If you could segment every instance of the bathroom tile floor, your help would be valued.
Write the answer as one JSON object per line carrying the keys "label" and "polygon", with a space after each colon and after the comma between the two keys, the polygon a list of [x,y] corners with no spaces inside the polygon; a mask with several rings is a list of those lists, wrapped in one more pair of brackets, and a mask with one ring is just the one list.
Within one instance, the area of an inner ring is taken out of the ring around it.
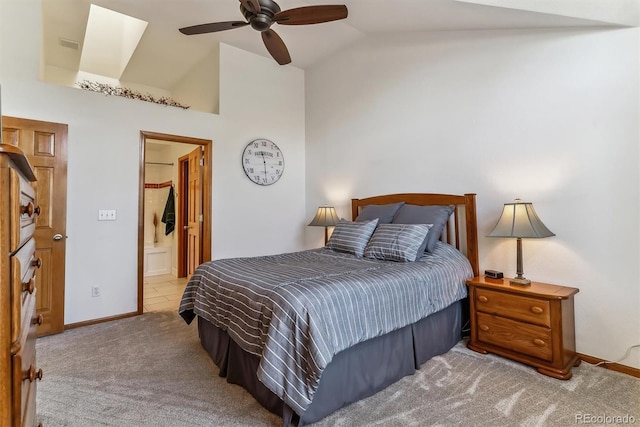
{"label": "bathroom tile floor", "polygon": [[161,276],[144,277],[144,295],[143,302],[144,312],[163,311],[177,310],[184,290],[189,278],[177,278],[171,275],[163,275]]}

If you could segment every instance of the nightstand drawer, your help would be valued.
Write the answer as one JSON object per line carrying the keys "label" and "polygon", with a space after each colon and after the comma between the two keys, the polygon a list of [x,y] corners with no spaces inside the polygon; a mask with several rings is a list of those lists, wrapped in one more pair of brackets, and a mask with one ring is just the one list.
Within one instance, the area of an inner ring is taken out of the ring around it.
{"label": "nightstand drawer", "polygon": [[551,330],[543,327],[523,323],[500,317],[478,312],[477,317],[478,330],[477,332],[479,341],[494,345],[545,360],[551,361],[553,358],[551,343],[552,343]]}
{"label": "nightstand drawer", "polygon": [[550,308],[549,301],[506,293],[489,290],[481,288],[477,288],[475,294],[475,302],[478,310],[487,313],[499,315],[540,325],[550,327],[551,323],[550,318]]}

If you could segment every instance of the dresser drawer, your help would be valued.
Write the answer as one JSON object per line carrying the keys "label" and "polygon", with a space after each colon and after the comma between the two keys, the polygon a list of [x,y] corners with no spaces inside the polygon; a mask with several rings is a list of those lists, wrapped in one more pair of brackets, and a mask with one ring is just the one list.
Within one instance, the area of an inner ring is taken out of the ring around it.
{"label": "dresser drawer", "polygon": [[477,332],[479,341],[498,346],[507,349],[548,361],[553,360],[551,330],[547,328],[523,323],[500,317],[478,312],[477,317],[478,330]]}
{"label": "dresser drawer", "polygon": [[550,327],[551,323],[550,318],[550,305],[548,300],[527,297],[503,292],[499,292],[481,288],[476,288],[475,295],[476,310],[484,312],[499,315],[540,325]]}
{"label": "dresser drawer", "polygon": [[[28,322],[24,327],[24,332],[21,339],[18,351],[12,357],[12,387],[13,391],[12,398],[12,402],[13,412],[16,417],[19,413],[23,426],[31,426],[35,425],[35,409],[36,381],[42,378],[42,372],[36,366],[36,350],[35,346],[36,340],[35,303],[35,295],[32,299],[30,296],[26,309]],[[14,418],[14,425],[20,425],[16,423]]]}
{"label": "dresser drawer", "polygon": [[15,251],[28,240],[34,234],[36,226],[36,218],[40,210],[35,204],[35,190],[30,183],[15,171],[11,169],[11,213],[12,229],[10,241],[10,248],[11,252]]}
{"label": "dresser drawer", "polygon": [[28,324],[28,319],[29,313],[23,309],[35,295],[35,277],[36,271],[39,265],[39,260],[35,258],[35,252],[36,246],[35,239],[31,238],[11,259],[11,343],[18,342],[19,335],[23,324]]}

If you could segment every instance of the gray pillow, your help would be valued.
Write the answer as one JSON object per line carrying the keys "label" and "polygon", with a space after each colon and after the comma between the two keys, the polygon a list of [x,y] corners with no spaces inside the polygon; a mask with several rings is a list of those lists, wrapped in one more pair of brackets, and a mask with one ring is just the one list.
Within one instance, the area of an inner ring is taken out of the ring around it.
{"label": "gray pillow", "polygon": [[378,219],[365,222],[353,222],[340,220],[336,226],[326,246],[336,251],[354,254],[359,257],[362,257],[366,246],[378,223]]}
{"label": "gray pillow", "polygon": [[398,211],[406,202],[399,202],[399,203],[383,205],[368,205],[364,207],[357,217],[355,221],[359,222],[368,221],[378,218],[379,220],[379,224],[387,224],[391,223],[395,215]]}
{"label": "gray pillow", "polygon": [[425,251],[419,252],[432,224],[379,224],[375,230],[364,251],[364,257],[390,261],[411,262],[422,256]]}
{"label": "gray pillow", "polygon": [[436,244],[442,234],[444,227],[455,208],[453,205],[447,206],[436,205],[424,206],[405,204],[398,211],[392,223],[397,224],[433,224],[432,228],[430,229],[424,242],[425,250],[432,253],[435,248]]}

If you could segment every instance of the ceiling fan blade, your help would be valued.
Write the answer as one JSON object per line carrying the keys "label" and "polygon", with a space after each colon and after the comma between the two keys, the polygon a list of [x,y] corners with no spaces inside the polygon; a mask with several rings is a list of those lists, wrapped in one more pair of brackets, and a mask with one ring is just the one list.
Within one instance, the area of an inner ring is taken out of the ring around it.
{"label": "ceiling fan blade", "polygon": [[281,65],[285,65],[291,62],[291,59],[288,50],[286,46],[278,34],[274,30],[269,29],[269,30],[262,32],[262,38],[265,46],[273,58]]}
{"label": "ceiling fan blade", "polygon": [[348,16],[348,11],[346,5],[323,5],[319,6],[308,6],[291,9],[279,12],[274,15],[274,21],[280,24],[287,25],[300,25],[315,24],[344,19]]}
{"label": "ceiling fan blade", "polygon": [[178,30],[182,33],[186,35],[192,35],[216,32],[237,28],[243,27],[249,24],[248,22],[240,21],[228,21],[224,22],[220,22],[204,24],[181,28]]}
{"label": "ceiling fan blade", "polygon": [[244,7],[247,10],[255,14],[256,14],[262,9],[258,0],[240,0],[240,2]]}

